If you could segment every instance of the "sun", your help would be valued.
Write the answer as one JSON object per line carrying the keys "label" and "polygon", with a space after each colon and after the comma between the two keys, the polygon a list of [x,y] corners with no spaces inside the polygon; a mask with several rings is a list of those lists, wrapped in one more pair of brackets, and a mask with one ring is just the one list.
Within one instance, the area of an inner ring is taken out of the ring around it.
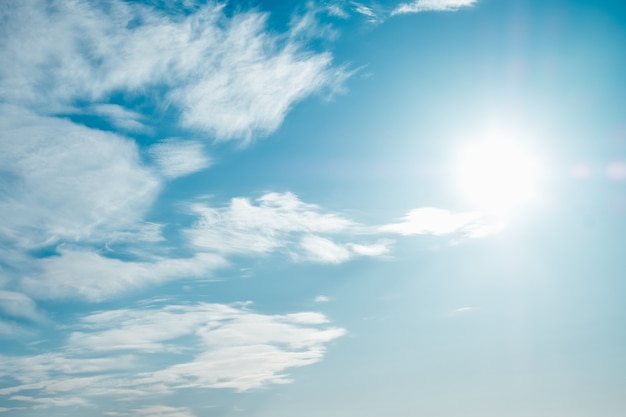
{"label": "sun", "polygon": [[459,149],[455,163],[455,182],[461,195],[470,204],[481,210],[499,214],[504,214],[520,208],[532,202],[537,198],[541,175],[541,165],[538,158],[519,142],[501,137],[491,137],[485,140],[468,143]]}

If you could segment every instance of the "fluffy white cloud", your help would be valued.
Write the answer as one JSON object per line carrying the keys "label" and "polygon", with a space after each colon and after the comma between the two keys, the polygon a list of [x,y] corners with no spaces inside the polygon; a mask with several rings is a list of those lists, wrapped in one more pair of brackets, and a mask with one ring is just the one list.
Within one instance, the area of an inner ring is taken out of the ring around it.
{"label": "fluffy white cloud", "polygon": [[[337,88],[347,76],[343,70],[333,67],[331,54],[307,51],[295,33],[271,33],[266,30],[266,15],[258,12],[239,13],[232,17],[224,16],[221,5],[210,3],[192,12],[168,14],[144,5],[114,0],[102,5],[89,1],[34,0],[29,2],[7,1],[0,10],[0,62],[0,99],[46,112],[64,111],[76,100],[101,103],[113,93],[120,91],[135,92],[153,90],[161,96],[164,86],[166,100],[178,107],[183,125],[205,130],[222,139],[241,137],[247,139],[272,132],[279,126],[291,106],[296,102],[324,88]],[[100,107],[95,108],[128,129],[139,127],[131,114],[118,107]]]}
{"label": "fluffy white cloud", "polygon": [[15,379],[19,384],[0,389],[0,395],[13,395],[12,399],[28,402],[30,397],[20,397],[21,392],[27,391],[36,398],[50,398],[60,404],[78,396],[90,401],[96,396],[113,396],[121,398],[162,395],[178,388],[230,388],[240,392],[269,384],[290,382],[286,371],[290,368],[312,364],[323,359],[326,344],[346,333],[343,329],[330,326],[326,317],[320,313],[307,312],[279,315],[266,315],[251,311],[246,303],[233,305],[200,303],[192,305],[151,306],[136,310],[128,309],[108,311],[85,316],[75,325],[75,329],[59,352],[33,356],[0,356],[0,374]]}
{"label": "fluffy white cloud", "polygon": [[415,0],[414,2],[401,4],[391,12],[392,15],[423,12],[430,11],[455,11],[463,7],[471,6],[479,0]]}

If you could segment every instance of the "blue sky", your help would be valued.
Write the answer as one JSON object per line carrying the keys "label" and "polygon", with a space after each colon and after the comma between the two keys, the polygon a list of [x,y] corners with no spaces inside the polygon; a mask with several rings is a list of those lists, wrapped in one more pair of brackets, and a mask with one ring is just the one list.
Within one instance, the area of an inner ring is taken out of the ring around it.
{"label": "blue sky", "polygon": [[626,413],[625,245],[626,216],[626,6],[622,2],[541,0],[289,1],[200,2],[192,0],[101,1],[7,0],[0,5],[0,410],[4,416],[292,417],[343,416],[619,417]]}

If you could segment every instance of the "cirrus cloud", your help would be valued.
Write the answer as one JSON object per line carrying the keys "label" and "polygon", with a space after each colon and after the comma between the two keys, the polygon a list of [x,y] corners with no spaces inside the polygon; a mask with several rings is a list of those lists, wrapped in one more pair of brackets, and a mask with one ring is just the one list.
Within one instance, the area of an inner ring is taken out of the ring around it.
{"label": "cirrus cloud", "polygon": [[3,24],[0,29],[0,96],[5,101],[47,113],[67,112],[77,100],[98,104],[93,108],[129,130],[141,129],[142,125],[129,109],[103,102],[117,92],[139,93],[147,99],[162,97],[166,103],[152,100],[157,109],[174,105],[181,125],[207,132],[220,139],[242,138],[247,141],[256,136],[269,134],[278,128],[288,111],[297,102],[323,89],[337,90],[349,75],[343,68],[334,66],[330,52],[311,52],[297,35],[305,32],[297,26],[283,34],[266,31],[267,14],[251,11],[227,17],[219,4],[210,3],[185,13],[168,14],[145,5],[114,0],[105,7],[89,1],[34,0],[27,2],[10,1],[0,9]]}
{"label": "cirrus cloud", "polygon": [[179,388],[200,389],[227,388],[237,391],[245,391],[273,384],[289,383],[288,369],[314,364],[323,358],[326,344],[346,334],[344,329],[329,325],[329,320],[323,314],[312,312],[266,315],[250,310],[249,303],[225,304],[198,303],[183,305],[150,305],[144,308],[111,310],[84,316],[73,326],[74,330],[58,352],[40,355],[0,356],[0,374],[15,380],[15,384],[0,389],[0,396],[10,396],[10,400],[18,402],[32,402],[32,398],[46,398],[39,405],[74,405],[74,397],[93,403],[117,399],[142,397],[161,398]]}
{"label": "cirrus cloud", "polygon": [[473,6],[478,0],[415,0],[414,2],[401,4],[394,9],[391,14],[392,16],[400,14],[415,13],[431,11],[455,11],[463,7]]}

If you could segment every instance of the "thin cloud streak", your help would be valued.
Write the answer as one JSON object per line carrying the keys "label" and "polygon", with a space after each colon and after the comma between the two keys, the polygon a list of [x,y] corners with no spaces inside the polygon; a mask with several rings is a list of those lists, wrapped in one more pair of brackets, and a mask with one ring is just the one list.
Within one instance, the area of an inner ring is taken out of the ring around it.
{"label": "thin cloud streak", "polygon": [[91,251],[81,251],[60,249],[59,255],[36,260],[37,271],[22,279],[20,286],[27,293],[38,299],[66,299],[77,298],[95,302],[99,302],[152,285],[158,285],[172,280],[184,278],[205,278],[212,275],[214,270],[227,266],[227,261],[219,255],[213,254],[201,253],[189,258],[165,258],[148,261],[126,261],[106,257]]}
{"label": "thin cloud streak", "polygon": [[407,236],[410,235],[431,235],[438,236],[454,234],[461,234],[466,236],[476,238],[499,232],[504,227],[501,220],[495,219],[478,212],[470,212],[454,213],[448,210],[428,207],[411,210],[408,214],[404,216],[401,222],[385,225],[379,228],[379,232],[389,232]]}
{"label": "thin cloud streak", "polygon": [[201,143],[188,140],[184,140],[168,139],[150,147],[150,154],[154,159],[160,172],[166,177],[171,179],[185,176],[205,169],[212,165],[212,159],[207,155]]}
{"label": "thin cloud streak", "polygon": [[479,0],[417,0],[411,3],[405,3],[401,4],[391,12],[391,16],[402,14],[425,12],[432,11],[455,11],[461,9],[459,8],[468,7],[473,5]]}
{"label": "thin cloud streak", "polygon": [[129,110],[119,105],[113,104],[97,104],[89,107],[89,110],[97,115],[101,116],[110,121],[113,125],[122,130],[132,132],[148,132],[151,130],[141,121],[145,118],[140,114]]}
{"label": "thin cloud streak", "polygon": [[[178,407],[160,406],[156,405],[134,410],[134,414],[132,414],[134,416],[163,417],[196,417],[188,408],[184,407]],[[121,415],[130,415],[130,414],[118,414]]]}

